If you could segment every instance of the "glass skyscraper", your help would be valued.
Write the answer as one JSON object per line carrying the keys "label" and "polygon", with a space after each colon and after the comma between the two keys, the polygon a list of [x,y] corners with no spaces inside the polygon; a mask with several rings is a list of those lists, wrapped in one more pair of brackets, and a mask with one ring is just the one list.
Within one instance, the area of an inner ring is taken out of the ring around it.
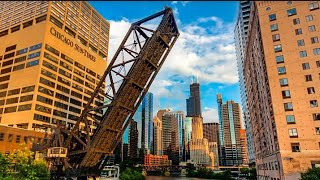
{"label": "glass skyscraper", "polygon": [[152,144],[153,138],[153,120],[152,122],[153,116],[153,94],[148,92],[145,96],[137,110],[133,118],[137,123],[138,135],[138,148],[143,150],[139,152],[144,152],[143,154],[152,152],[151,151]]}
{"label": "glass skyscraper", "polygon": [[241,124],[240,119],[240,108],[239,104],[232,101],[228,101],[223,104],[222,95],[218,93],[217,97],[218,105],[218,109],[220,129],[219,136],[220,134],[219,141],[219,166],[238,166],[243,164],[242,155],[240,135]]}
{"label": "glass skyscraper", "polygon": [[249,113],[247,105],[247,95],[245,82],[244,69],[244,60],[248,33],[249,21],[251,6],[252,2],[250,1],[240,1],[239,4],[239,9],[237,21],[234,31],[235,36],[236,54],[239,79],[240,89],[241,101],[243,114],[243,118],[245,123],[246,134],[248,150],[249,159],[249,163],[255,163],[254,148],[252,137],[252,129],[250,124],[250,120]]}
{"label": "glass skyscraper", "polygon": [[173,112],[175,118],[177,119],[178,123],[178,133],[179,149],[179,160],[182,161],[183,159],[184,140],[184,129],[185,113],[182,111],[177,111]]}
{"label": "glass skyscraper", "polygon": [[190,159],[190,143],[192,136],[192,117],[186,117],[185,121],[184,122],[184,139],[185,143],[184,154],[183,160],[185,161],[189,159]]}

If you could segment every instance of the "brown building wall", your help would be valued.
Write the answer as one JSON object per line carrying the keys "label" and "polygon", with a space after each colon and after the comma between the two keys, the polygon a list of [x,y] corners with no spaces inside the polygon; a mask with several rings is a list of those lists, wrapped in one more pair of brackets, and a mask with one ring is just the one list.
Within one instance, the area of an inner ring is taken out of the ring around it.
{"label": "brown building wall", "polygon": [[219,141],[219,124],[217,123],[203,123],[203,134],[204,138],[208,139],[208,142],[214,142],[218,143]]}
{"label": "brown building wall", "polygon": [[48,134],[47,134],[43,132],[37,132],[32,130],[28,130],[1,125],[0,126],[0,153],[6,154],[10,154],[11,153],[16,149],[20,149],[22,144],[25,144],[28,148],[32,149],[36,149],[35,145],[41,144],[45,142],[48,142]]}
{"label": "brown building wall", "polygon": [[[319,37],[320,9],[309,10],[309,6],[310,2],[294,1],[290,2],[286,1],[271,2],[271,1],[262,2],[256,1],[251,13],[248,42],[245,61],[245,76],[248,95],[248,103],[250,114],[256,157],[256,162],[259,178],[294,179],[298,179],[301,171],[302,172],[320,162],[320,150],[319,148],[320,136],[316,134],[316,128],[320,126],[319,121],[313,119],[313,114],[320,112],[319,107],[310,107],[310,101],[315,100],[319,101],[319,68],[317,67],[318,55],[314,54],[314,49],[320,47],[318,43],[311,43],[311,37]],[[284,86],[280,86],[280,79],[288,78],[288,85]],[[284,109],[284,103],[292,103],[293,109]],[[316,90],[314,94],[308,94],[307,87],[312,87]],[[276,56],[284,56],[284,62],[276,62]],[[294,115],[294,122],[287,121],[287,115]],[[286,90],[290,91],[290,97],[284,97],[282,92]],[[303,70],[302,63],[309,63],[310,68]],[[288,132],[295,128],[298,131],[291,137]],[[288,10],[292,10],[294,7],[296,10],[296,14],[288,15]],[[278,30],[271,31],[271,25],[278,24]],[[300,51],[307,51],[307,57],[300,57]],[[286,73],[282,74],[278,71],[280,67],[285,67]],[[275,51],[275,45],[281,45],[282,49],[278,52]],[[312,81],[306,81],[305,75],[312,75]],[[313,15],[313,20],[307,22],[306,16]],[[276,20],[270,20],[270,14],[276,14]],[[304,40],[304,46],[298,46],[298,40]],[[309,26],[315,25],[315,31],[309,31]],[[296,30],[301,28],[303,34],[297,35]],[[294,19],[299,18],[299,23],[294,25]],[[294,152],[293,147],[296,143],[298,152]],[[280,39],[273,39],[276,35],[280,35]]]}
{"label": "brown building wall", "polygon": [[241,148],[242,156],[243,164],[248,164],[248,150],[247,146],[246,131],[244,129],[240,129],[240,134]]}

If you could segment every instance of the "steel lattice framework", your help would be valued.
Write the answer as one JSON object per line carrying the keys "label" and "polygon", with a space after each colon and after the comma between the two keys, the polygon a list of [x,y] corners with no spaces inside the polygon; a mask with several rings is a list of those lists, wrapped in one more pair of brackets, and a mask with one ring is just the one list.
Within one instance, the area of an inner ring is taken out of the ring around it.
{"label": "steel lattice framework", "polygon": [[[112,154],[124,131],[132,119],[134,114],[160,69],[178,37],[179,33],[174,17],[173,12],[171,8],[166,7],[163,11],[157,13],[132,24],[97,86],[77,121],[71,132],[60,126],[55,134],[53,146],[66,147],[69,151],[68,158],[62,160],[65,168],[76,174],[87,172],[91,169],[96,169],[106,155]],[[93,121],[96,125],[96,129],[92,129],[90,125]],[[94,100],[103,98],[103,103]],[[160,21],[159,25],[153,23],[158,19]],[[151,27],[156,26],[156,28]]]}

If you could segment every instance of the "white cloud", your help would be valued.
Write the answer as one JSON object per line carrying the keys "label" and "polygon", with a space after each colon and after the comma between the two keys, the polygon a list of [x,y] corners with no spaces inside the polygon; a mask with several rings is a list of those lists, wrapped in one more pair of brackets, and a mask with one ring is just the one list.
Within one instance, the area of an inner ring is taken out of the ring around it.
{"label": "white cloud", "polygon": [[204,123],[215,122],[219,122],[218,116],[218,112],[217,109],[210,107],[205,107],[203,111],[202,110],[203,120]]}
{"label": "white cloud", "polygon": [[[238,78],[233,33],[233,24],[229,23],[225,23],[222,19],[215,17],[204,17],[200,18],[195,22],[188,24],[181,24],[178,15],[178,9],[175,9],[175,17],[179,27],[180,35],[176,43],[170,53],[153,83],[149,91],[153,93],[155,97],[161,98],[162,97],[176,100],[180,100],[181,104],[185,104],[185,100],[187,96],[183,91],[189,91],[190,77],[193,75],[198,75],[201,84],[208,83],[220,83],[224,85],[230,85],[238,82]],[[120,21],[110,21],[110,37],[109,62],[118,47],[129,28],[132,22],[130,22],[125,18]],[[203,115],[210,121],[214,119],[208,117],[216,117],[216,110],[212,108],[210,109],[204,110]]]}
{"label": "white cloud", "polygon": [[181,1],[182,6],[186,6],[190,1]]}
{"label": "white cloud", "polygon": [[172,1],[171,4],[174,5],[178,5],[176,4],[181,3],[183,7],[184,6],[185,6],[191,1]]}
{"label": "white cloud", "polygon": [[114,54],[118,48],[122,40],[129,29],[131,25],[132,24],[127,21],[129,20],[125,18],[121,19],[123,20],[117,21],[110,20],[110,32],[109,49],[109,58],[108,56],[109,63],[112,58]]}

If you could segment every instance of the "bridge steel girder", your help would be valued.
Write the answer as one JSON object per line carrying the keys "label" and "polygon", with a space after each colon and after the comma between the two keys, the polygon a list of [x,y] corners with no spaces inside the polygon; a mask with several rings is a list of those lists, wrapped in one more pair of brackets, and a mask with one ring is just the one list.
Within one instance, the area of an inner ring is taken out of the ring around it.
{"label": "bridge steel girder", "polygon": [[[90,174],[89,169],[96,169],[99,165],[108,154],[112,154],[127,127],[130,123],[137,109],[148,90],[180,34],[171,8],[166,7],[164,10],[134,23],[133,23],[112,59],[88,102],[84,107],[74,127],[68,134],[62,146],[69,149],[68,157],[66,161],[69,166],[65,166],[69,174],[78,175],[87,173]],[[156,19],[161,19],[160,23],[155,29],[149,28],[156,24],[149,24]],[[91,132],[89,121],[96,122],[96,129]],[[104,103],[96,103],[95,100],[100,98],[104,96]],[[106,89],[103,87],[106,82]],[[84,124],[84,128],[80,127]]]}

